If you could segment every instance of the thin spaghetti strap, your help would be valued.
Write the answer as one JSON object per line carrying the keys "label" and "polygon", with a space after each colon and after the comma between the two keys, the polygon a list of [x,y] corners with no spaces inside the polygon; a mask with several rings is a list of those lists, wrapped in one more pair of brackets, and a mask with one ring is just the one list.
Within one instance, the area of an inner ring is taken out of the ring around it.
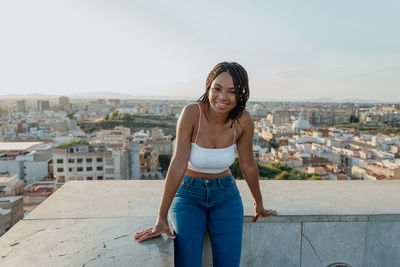
{"label": "thin spaghetti strap", "polygon": [[198,128],[195,140],[194,144],[195,143],[197,142],[200,126],[201,116],[201,108],[199,103],[197,103],[199,108],[200,116],[199,114]]}
{"label": "thin spaghetti strap", "polygon": [[236,138],[236,128],[234,124],[234,135],[233,144],[235,144]]}

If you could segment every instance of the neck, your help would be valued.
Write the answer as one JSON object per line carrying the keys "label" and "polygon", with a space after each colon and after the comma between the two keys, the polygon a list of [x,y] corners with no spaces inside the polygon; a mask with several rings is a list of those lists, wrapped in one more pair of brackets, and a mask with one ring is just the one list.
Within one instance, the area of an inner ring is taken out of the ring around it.
{"label": "neck", "polygon": [[216,113],[211,107],[209,103],[208,102],[205,114],[208,120],[216,124],[222,124],[222,125],[226,123],[229,115],[229,113],[223,114],[225,113]]}

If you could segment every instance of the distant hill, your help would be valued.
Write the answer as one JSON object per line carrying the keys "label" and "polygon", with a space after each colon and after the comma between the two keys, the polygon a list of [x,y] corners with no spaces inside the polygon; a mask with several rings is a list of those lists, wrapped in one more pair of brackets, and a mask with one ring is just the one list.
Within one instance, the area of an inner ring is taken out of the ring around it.
{"label": "distant hill", "polygon": [[[115,92],[82,92],[84,93],[64,94],[57,94],[59,95],[51,94],[0,94],[0,99],[3,100],[26,99],[28,100],[41,99],[56,99],[63,95],[70,97],[72,99],[148,99],[185,100],[192,100],[197,99],[197,97],[179,96],[143,96],[133,95],[125,93]],[[277,102],[303,102],[326,103],[345,103],[349,102],[354,103],[400,103],[400,100],[396,99],[382,101],[380,100],[360,99],[348,98],[340,99],[326,98],[304,99],[263,98],[252,97],[249,101],[259,101],[266,102],[270,101]]]}
{"label": "distant hill", "polygon": [[137,98],[137,96],[130,95],[130,94],[115,92],[86,92],[82,93],[76,93],[68,95],[71,98],[89,98],[94,99],[92,98],[99,99],[128,99]]}

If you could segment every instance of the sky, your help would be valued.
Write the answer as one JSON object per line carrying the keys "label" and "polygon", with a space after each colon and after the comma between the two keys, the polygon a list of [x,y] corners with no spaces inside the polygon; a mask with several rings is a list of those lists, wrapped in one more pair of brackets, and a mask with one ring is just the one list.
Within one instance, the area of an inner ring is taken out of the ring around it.
{"label": "sky", "polygon": [[222,61],[234,61],[239,63],[248,71],[251,98],[294,100],[327,98],[338,99],[361,99],[381,101],[400,101],[400,1],[341,0],[331,1],[321,0],[289,1],[208,1],[180,1],[88,0],[14,1],[0,0],[0,94],[53,94],[68,95],[86,92],[117,92],[140,96],[170,96],[199,98],[205,88],[205,80],[212,67]]}

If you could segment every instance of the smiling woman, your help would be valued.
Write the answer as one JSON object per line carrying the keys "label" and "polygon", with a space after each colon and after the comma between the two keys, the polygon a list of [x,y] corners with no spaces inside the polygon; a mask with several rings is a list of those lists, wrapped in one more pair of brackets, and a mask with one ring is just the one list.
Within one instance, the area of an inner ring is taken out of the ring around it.
{"label": "smiling woman", "polygon": [[[264,209],[259,184],[258,168],[253,157],[252,143],[254,131],[254,125],[251,116],[245,109],[249,94],[247,71],[237,63],[223,62],[216,65],[207,77],[205,93],[199,98],[198,103],[189,105],[184,108],[178,121],[177,130],[176,149],[167,173],[164,189],[155,227],[144,230],[135,235],[135,239],[140,242],[164,233],[170,238],[174,239],[175,253],[175,266],[183,266],[198,267],[202,266],[202,250],[205,231],[209,230],[213,253],[213,266],[239,266],[241,254],[243,222],[243,206],[240,194],[229,168],[235,159],[235,148],[237,148],[241,170],[247,182],[254,199],[254,223],[261,216],[277,215],[277,211]],[[169,229],[167,217],[169,208],[171,218],[174,228],[174,235]]]}
{"label": "smiling woman", "polygon": [[[199,98],[198,102],[203,103],[208,103],[215,108],[216,101],[223,92],[220,91],[226,90],[224,92],[230,95],[229,100],[235,102],[229,104],[234,107],[231,108],[227,120],[231,119],[234,120],[239,116],[245,108],[246,103],[249,97],[249,93],[248,78],[246,70],[240,65],[234,62],[232,63],[224,62],[217,64],[209,74],[206,80],[206,92]],[[225,108],[224,103],[220,102],[218,106]]]}

